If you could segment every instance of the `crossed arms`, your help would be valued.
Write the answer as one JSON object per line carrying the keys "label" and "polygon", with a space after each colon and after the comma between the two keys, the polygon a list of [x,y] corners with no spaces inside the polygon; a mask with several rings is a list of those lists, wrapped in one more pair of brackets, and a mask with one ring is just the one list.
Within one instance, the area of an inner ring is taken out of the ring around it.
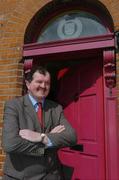
{"label": "crossed arms", "polygon": [[20,102],[18,100],[14,100],[14,101],[7,102],[5,106],[4,119],[3,131],[2,144],[5,151],[5,152],[10,153],[20,153],[35,156],[40,156],[42,148],[46,148],[49,140],[51,141],[52,145],[52,147],[57,148],[75,145],[77,140],[75,131],[70,125],[65,118],[63,114],[63,112],[61,106],[57,106],[54,111],[53,118],[55,119],[55,123],[54,127],[52,127],[51,131],[44,134],[31,130],[30,129],[27,125],[25,118],[22,111],[22,103],[18,103]]}
{"label": "crossed arms", "polygon": [[[23,129],[19,131],[19,135],[24,139],[28,140],[32,142],[41,142],[45,145],[47,146],[49,141],[49,139],[46,134],[37,132],[27,129]],[[57,126],[50,131],[50,133],[53,133],[51,134],[56,133],[61,133],[64,129],[65,131],[65,129],[64,125],[59,125]]]}

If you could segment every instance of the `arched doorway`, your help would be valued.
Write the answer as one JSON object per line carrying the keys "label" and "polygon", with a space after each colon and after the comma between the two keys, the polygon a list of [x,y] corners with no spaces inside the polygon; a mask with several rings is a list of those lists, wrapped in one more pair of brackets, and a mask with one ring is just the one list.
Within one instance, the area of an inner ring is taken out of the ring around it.
{"label": "arched doorway", "polygon": [[[56,5],[52,12],[51,17],[45,18],[41,26],[38,23],[38,31],[34,34],[32,28],[35,23],[31,23],[30,30],[26,32],[25,41],[31,44],[25,44],[23,55],[25,59],[25,71],[29,70],[32,66],[41,64],[47,66],[53,78],[51,92],[48,97],[60,102],[63,106],[65,115],[77,132],[78,138],[78,142],[76,146],[71,148],[64,148],[59,152],[59,156],[63,165],[63,168],[66,180],[71,179],[71,180],[82,179],[86,180],[109,179],[118,179],[118,149],[117,136],[116,111],[115,82],[115,74],[114,39],[113,28],[110,16],[99,4],[91,4],[87,0],[88,6],[83,3],[69,1],[67,7],[66,3]],[[32,35],[29,39],[29,34]],[[51,9],[53,8],[48,5]]]}

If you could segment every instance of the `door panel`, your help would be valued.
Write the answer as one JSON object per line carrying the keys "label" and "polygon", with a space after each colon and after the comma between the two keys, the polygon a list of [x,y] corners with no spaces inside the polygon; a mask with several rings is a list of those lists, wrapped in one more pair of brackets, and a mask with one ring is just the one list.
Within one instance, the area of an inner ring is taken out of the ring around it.
{"label": "door panel", "polygon": [[[81,106],[79,108],[80,111],[79,118],[78,118],[80,122],[80,141],[81,139],[84,140],[91,141],[95,142],[96,140],[97,131],[96,130],[96,95],[92,95],[91,93],[91,95],[80,97],[80,104],[77,105]],[[87,130],[88,127],[88,132]]]}
{"label": "door panel", "polygon": [[104,149],[104,125],[103,112],[103,108],[102,73],[102,60],[97,58],[89,61],[84,61],[84,63],[80,63],[79,65],[73,66],[68,67],[68,71],[58,80],[59,87],[57,96],[58,100],[63,106],[65,115],[68,120],[71,124],[76,130],[78,138],[77,145],[71,148],[64,148],[59,151],[59,156],[61,161],[64,166],[65,178],[67,180],[97,180],[101,180],[105,179],[105,172]]}

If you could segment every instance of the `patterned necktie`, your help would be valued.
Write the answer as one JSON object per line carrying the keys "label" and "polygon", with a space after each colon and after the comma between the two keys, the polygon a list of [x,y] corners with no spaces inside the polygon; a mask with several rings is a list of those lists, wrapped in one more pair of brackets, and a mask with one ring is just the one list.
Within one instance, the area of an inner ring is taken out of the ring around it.
{"label": "patterned necktie", "polygon": [[40,103],[38,103],[38,109],[37,113],[38,117],[41,127],[43,127],[43,122],[42,109],[42,104]]}

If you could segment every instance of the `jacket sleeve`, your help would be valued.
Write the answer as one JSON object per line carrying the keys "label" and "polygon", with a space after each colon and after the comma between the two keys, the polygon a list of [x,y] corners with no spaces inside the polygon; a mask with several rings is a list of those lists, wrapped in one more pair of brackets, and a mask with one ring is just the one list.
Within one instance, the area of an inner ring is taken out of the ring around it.
{"label": "jacket sleeve", "polygon": [[60,125],[60,124],[65,126],[65,130],[60,133],[51,133],[47,134],[47,135],[51,141],[53,145],[54,146],[59,147],[63,147],[72,146],[76,144],[77,140],[77,136],[75,131],[66,118],[65,118],[61,104],[60,106],[59,104],[56,108],[52,109],[52,117],[54,126]]}
{"label": "jacket sleeve", "polygon": [[4,113],[4,119],[2,137],[2,145],[5,152],[10,153],[21,153],[34,156],[39,156],[43,154],[44,152],[44,144],[42,143],[34,143],[24,139],[19,136],[19,129],[20,131],[19,122],[19,115],[18,108],[16,108],[17,104],[15,101],[9,101],[5,104]]}

